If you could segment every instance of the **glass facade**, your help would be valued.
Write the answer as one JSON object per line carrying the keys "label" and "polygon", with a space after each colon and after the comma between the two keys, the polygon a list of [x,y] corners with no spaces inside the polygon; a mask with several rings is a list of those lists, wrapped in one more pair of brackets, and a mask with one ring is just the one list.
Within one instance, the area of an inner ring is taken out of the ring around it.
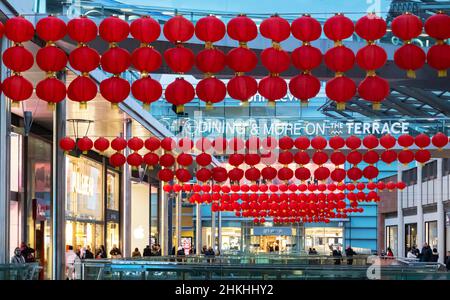
{"label": "glass facade", "polygon": [[425,241],[432,249],[435,248],[437,249],[438,247],[437,225],[437,221],[431,221],[429,222],[425,222]]}
{"label": "glass facade", "polygon": [[398,241],[398,228],[395,224],[394,226],[386,226],[386,232],[385,230],[386,236],[386,242],[385,240],[386,249],[389,248],[390,248],[394,255],[395,256],[399,255],[398,254],[398,245],[397,247]]}
{"label": "glass facade", "polygon": [[416,223],[413,223],[409,224],[405,224],[405,252],[404,254],[406,257],[408,249],[412,248],[414,246],[418,247],[420,245],[417,245],[417,225]]}

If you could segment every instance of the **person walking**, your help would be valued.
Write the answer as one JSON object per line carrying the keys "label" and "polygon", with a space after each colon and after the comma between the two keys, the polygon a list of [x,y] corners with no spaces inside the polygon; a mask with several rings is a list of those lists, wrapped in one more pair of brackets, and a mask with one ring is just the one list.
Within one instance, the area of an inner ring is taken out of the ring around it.
{"label": "person walking", "polygon": [[420,261],[423,262],[431,262],[432,256],[432,251],[430,246],[426,243],[424,243],[421,253],[421,257]]}
{"label": "person walking", "polygon": [[92,251],[91,252],[91,247],[88,245],[85,250],[84,253],[83,259],[94,259],[94,255]]}
{"label": "person walking", "polygon": [[354,255],[358,254],[350,247],[352,246],[348,246],[346,250],[345,251],[347,258],[347,263],[348,265],[352,265],[353,263],[353,255]]}
{"label": "person walking", "polygon": [[341,264],[342,254],[340,250],[338,249],[334,249],[332,253],[332,254],[334,258],[334,263],[335,265],[339,265]]}
{"label": "person walking", "polygon": [[432,253],[431,261],[434,262],[438,262],[439,256],[438,252],[436,248],[433,248]]}
{"label": "person walking", "polygon": [[14,255],[12,256],[10,261],[12,265],[13,264],[24,264],[26,263],[25,259],[22,255],[21,250],[19,247],[16,247],[14,251]]}
{"label": "person walking", "polygon": [[66,273],[66,278],[69,280],[73,280],[75,277],[75,261],[77,258],[77,254],[74,252],[73,247],[74,246],[70,245],[68,246],[68,250],[65,255]]}
{"label": "person walking", "polygon": [[141,254],[138,248],[135,248],[133,252],[132,251],[132,255],[133,259],[135,257],[141,257]]}

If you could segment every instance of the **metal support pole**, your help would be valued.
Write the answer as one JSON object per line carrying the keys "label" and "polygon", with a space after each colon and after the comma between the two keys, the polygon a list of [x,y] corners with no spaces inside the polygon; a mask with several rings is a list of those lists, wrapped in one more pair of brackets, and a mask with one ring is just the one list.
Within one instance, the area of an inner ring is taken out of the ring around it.
{"label": "metal support pole", "polygon": [[221,256],[222,252],[222,214],[220,210],[218,213],[218,244],[217,246],[218,252]]}
{"label": "metal support pole", "polygon": [[[417,162],[417,189],[415,193],[415,199],[417,210],[417,243],[416,247],[420,250],[423,245],[425,236],[424,231],[423,205],[422,181],[422,179],[423,174],[422,173],[423,169],[421,164]],[[415,245],[410,245],[413,246]]]}
{"label": "metal support pole", "polygon": [[177,193],[176,202],[176,244],[174,245],[177,251],[179,246],[183,246],[181,244],[181,239],[182,223],[181,225],[182,219],[182,195],[181,191]]}
{"label": "metal support pole", "polygon": [[[122,229],[121,231],[123,239],[122,238],[123,244],[123,256],[127,257],[131,256],[131,192],[131,169],[130,164],[126,163],[123,168],[122,185],[124,194],[122,203],[122,207],[121,211],[122,215]],[[123,131],[126,139],[130,139],[132,135],[132,123],[131,119],[127,119],[124,123],[124,127]],[[127,157],[130,153],[130,149],[127,147],[124,151],[124,155]]]}
{"label": "metal support pole", "polygon": [[[6,99],[3,92],[0,97],[0,263],[9,263],[9,221],[10,199],[10,137],[11,123],[10,125],[11,112],[10,101]],[[4,51],[8,48],[8,42],[5,36],[3,37],[1,42],[2,56]],[[7,69],[2,62],[1,67],[1,80],[4,80],[7,76]]]}
{"label": "metal support pole", "polygon": [[[397,256],[400,257],[404,257],[405,252],[404,249],[405,240],[404,233],[405,230],[404,225],[403,214],[402,199],[402,195],[403,191],[397,189],[397,218],[398,230],[397,251]],[[402,181],[402,172],[403,168],[399,162],[398,167],[397,175],[398,181]]]}
{"label": "metal support pole", "polygon": [[159,218],[160,225],[159,238],[161,249],[161,253],[164,257],[165,256],[169,254],[168,238],[168,231],[169,233],[168,224],[168,201],[166,192],[164,192],[163,187],[163,182],[160,182],[160,195],[159,199],[160,203],[159,207],[160,209],[160,220]]}
{"label": "metal support pole", "polygon": [[211,212],[211,246],[213,249],[214,251],[216,248],[215,244],[216,230],[216,214],[215,212]]}
{"label": "metal support pole", "polygon": [[202,232],[201,213],[201,206],[200,204],[196,204],[196,234],[195,238],[196,242],[195,244],[196,252],[197,255],[201,254],[202,248]]}
{"label": "metal support pole", "polygon": [[66,158],[63,151],[59,147],[59,140],[66,135],[66,101],[57,104],[54,112],[53,123],[53,141],[52,172],[53,176],[52,185],[52,194],[53,222],[52,226],[53,238],[52,265],[53,267],[52,278],[58,280],[65,279],[65,226],[66,228],[65,217],[66,189]]}
{"label": "metal support pole", "polygon": [[445,246],[445,217],[443,193],[442,176],[443,175],[442,170],[442,166],[443,162],[442,158],[437,158],[437,182],[436,191],[435,195],[437,196],[436,203],[437,201],[437,225],[438,247],[438,251],[439,255],[438,262],[444,265],[444,258],[446,257]]}

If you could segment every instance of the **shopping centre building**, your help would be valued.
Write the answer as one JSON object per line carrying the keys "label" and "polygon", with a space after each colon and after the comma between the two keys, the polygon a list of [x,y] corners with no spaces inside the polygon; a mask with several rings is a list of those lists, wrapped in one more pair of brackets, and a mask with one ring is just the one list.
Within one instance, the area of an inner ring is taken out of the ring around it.
{"label": "shopping centre building", "polygon": [[[303,13],[309,13],[322,24],[335,13],[342,12],[354,22],[372,11],[386,20],[389,29],[377,43],[387,53],[387,61],[376,73],[389,82],[391,90],[378,111],[370,103],[355,95],[343,109],[326,94],[326,83],[336,75],[324,61],[311,72],[320,80],[320,91],[305,105],[289,91],[273,105],[258,92],[247,103],[235,100],[229,95],[212,107],[197,97],[185,104],[183,111],[162,96],[147,108],[131,94],[115,108],[99,93],[83,108],[78,102],[67,99],[50,109],[34,90],[30,98],[17,105],[2,93],[0,107],[0,263],[8,263],[16,248],[23,242],[35,250],[35,258],[43,268],[40,279],[62,279],[65,273],[65,257],[68,247],[98,249],[104,245],[107,256],[116,245],[129,258],[136,247],[141,251],[148,245],[161,244],[162,255],[167,256],[180,246],[200,254],[203,246],[212,247],[222,255],[265,255],[274,252],[280,255],[306,255],[313,247],[320,255],[329,255],[333,249],[353,248],[357,254],[379,254],[391,248],[395,257],[406,257],[409,248],[427,243],[439,252],[439,263],[445,263],[445,255],[450,249],[450,147],[439,149],[433,144],[428,147],[432,157],[427,163],[410,160],[406,165],[396,161],[389,164],[377,160],[378,175],[372,180],[362,177],[360,182],[366,185],[360,191],[369,192],[369,182],[405,182],[406,189],[380,189],[378,201],[359,202],[360,213],[343,214],[325,221],[317,219],[307,222],[277,222],[269,215],[262,221],[230,211],[216,211],[211,204],[191,202],[194,193],[190,189],[170,190],[165,187],[178,181],[163,182],[158,174],[163,167],[140,164],[136,167],[127,162],[118,167],[110,158],[117,152],[108,146],[103,152],[91,147],[86,151],[76,147],[66,151],[59,146],[64,136],[76,140],[87,136],[93,141],[100,137],[112,140],[118,137],[147,139],[153,136],[159,140],[188,138],[195,142],[200,139],[239,138],[244,141],[256,136],[261,140],[268,137],[324,137],[328,140],[334,136],[393,136],[426,134],[431,137],[437,133],[450,134],[450,77],[438,77],[436,70],[426,64],[416,71],[415,78],[410,78],[394,63],[394,53],[403,43],[391,30],[392,19],[410,11],[423,21],[440,11],[448,15],[450,3],[446,1],[368,1],[319,1],[278,1],[275,8],[273,1],[171,1],[167,5],[160,1],[126,0],[59,1],[49,0],[0,0],[0,20],[4,25],[8,19],[21,14],[34,25],[51,14],[67,23],[83,14],[99,26],[104,19],[113,15],[129,23],[143,16],[150,16],[163,27],[174,16],[181,14],[194,24],[201,18],[211,13],[226,23],[240,13],[246,13],[259,27],[263,20],[277,13],[291,23]],[[164,89],[179,76],[165,62],[150,74]],[[85,74],[67,62],[66,67],[54,75],[67,86]],[[35,59],[32,67],[20,73],[35,86],[47,76]],[[47,46],[46,41],[36,34],[22,45],[36,57],[39,50]],[[271,40],[259,35],[247,44],[259,57],[264,49],[272,46]],[[67,35],[53,43],[68,55],[81,46]],[[229,171],[234,168],[229,162],[230,152],[212,156],[211,167],[224,167]],[[181,76],[195,87],[206,75],[197,66]],[[342,42],[355,53],[368,43],[355,33]],[[427,51],[436,41],[424,31],[414,39],[412,43]],[[112,75],[100,65],[87,74],[97,85]],[[226,36],[213,44],[225,53],[238,46],[238,41]],[[335,45],[322,31],[320,38],[310,43],[324,53]],[[151,45],[160,53],[174,46],[162,32]],[[196,54],[205,48],[205,43],[195,35],[182,44]],[[88,45],[100,54],[106,53],[111,45],[97,35]],[[269,73],[260,59],[254,68],[245,74],[260,80]],[[141,46],[138,40],[130,35],[117,45],[131,52]],[[356,65],[344,74],[358,83],[364,79],[366,72]],[[119,75],[131,84],[143,75],[131,66]],[[292,35],[280,44],[289,54],[302,44]],[[235,71],[228,67],[214,75],[226,84],[234,77]],[[288,80],[301,72],[291,64],[280,76]],[[289,180],[274,179],[270,184],[276,185],[304,183],[291,176]],[[16,73],[1,63],[2,80]],[[3,53],[14,44],[3,35],[1,47]],[[194,164],[185,168],[194,174],[200,168]],[[185,183],[195,185],[201,182],[193,176]],[[312,162],[306,165],[312,172],[320,166]],[[242,179],[241,184],[253,185],[257,181]],[[169,152],[159,149],[154,152],[161,157]],[[285,165],[295,171],[297,165],[292,161]],[[128,157],[134,151],[125,147],[123,154]],[[331,154],[334,150],[328,145],[322,151]],[[404,149],[397,143],[392,149],[398,152]],[[283,164],[275,160],[272,165],[279,169]],[[343,168],[349,170],[353,165],[345,161]],[[363,161],[359,164],[361,170],[370,164]],[[333,169],[331,161],[320,165]],[[329,177],[321,183],[330,184],[334,181]],[[257,163],[259,170],[269,164]],[[195,158],[202,151],[191,151]],[[313,178],[305,184],[319,183]],[[184,151],[173,151],[175,157]],[[136,151],[143,156],[147,150]]]}

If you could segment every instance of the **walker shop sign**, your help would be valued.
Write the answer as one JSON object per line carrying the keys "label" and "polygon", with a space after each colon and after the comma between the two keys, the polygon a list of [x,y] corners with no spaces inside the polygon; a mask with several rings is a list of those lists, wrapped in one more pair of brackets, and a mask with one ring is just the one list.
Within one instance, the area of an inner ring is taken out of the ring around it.
{"label": "walker shop sign", "polygon": [[289,120],[289,121],[273,119],[268,120],[242,119],[195,119],[185,119],[184,121],[182,134],[192,136],[218,136],[216,135],[232,136],[236,135],[241,136],[253,135],[254,136],[298,136],[302,135],[313,136],[319,135],[328,136],[340,135],[345,136],[353,135],[386,134],[399,135],[409,133],[409,123],[405,122],[394,122],[390,121],[382,122],[363,122],[349,121],[345,122],[324,120],[324,121]]}

